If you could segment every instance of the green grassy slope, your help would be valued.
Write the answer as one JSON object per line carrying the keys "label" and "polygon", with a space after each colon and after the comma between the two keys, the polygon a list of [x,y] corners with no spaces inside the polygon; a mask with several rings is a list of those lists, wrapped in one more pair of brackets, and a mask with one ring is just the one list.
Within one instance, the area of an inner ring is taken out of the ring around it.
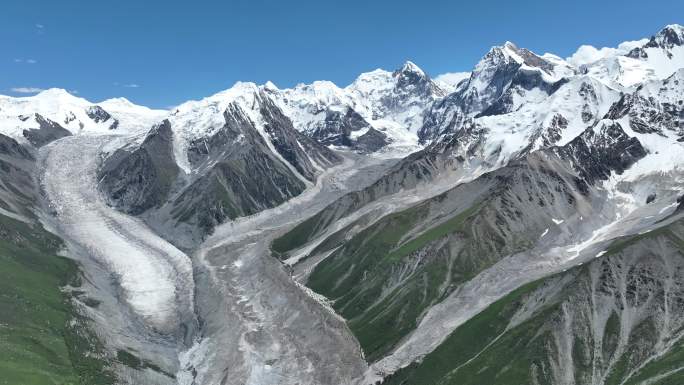
{"label": "green grassy slope", "polygon": [[78,286],[78,270],[73,261],[55,255],[61,245],[60,240],[37,225],[32,226],[0,215],[0,384],[44,385],[51,384],[85,384],[92,385],[113,383],[111,375],[105,370],[104,363],[91,354],[99,349],[97,341],[82,328],[82,320],[73,318],[74,311],[70,299],[71,293],[59,289],[65,285]]}
{"label": "green grassy slope", "polygon": [[[611,291],[605,291],[603,284],[611,282],[609,265],[618,270],[625,261],[634,261],[627,269],[633,274],[630,286],[640,282],[647,287],[655,287],[650,274],[663,264],[661,258],[684,259],[683,222],[647,233],[615,241],[604,256],[587,264],[524,286],[496,302],[458,328],[435,350],[418,362],[398,371],[386,379],[384,385],[454,385],[499,384],[503,385],[556,384],[554,373],[557,369],[560,345],[554,333],[559,326],[570,322],[573,326],[571,357],[563,357],[563,365],[570,364],[575,384],[590,382],[594,370],[605,374],[604,384],[681,384],[684,378],[684,342],[677,340],[667,352],[652,360],[644,361],[655,351],[659,329],[657,321],[658,315],[647,312],[629,333],[628,341],[624,351],[617,350],[622,320],[617,312],[613,312],[605,323],[593,326],[602,328],[603,340],[599,342],[592,339],[590,320],[594,310],[596,297],[611,298]],[[559,293],[522,322],[511,327],[510,319],[527,300],[529,295],[539,290],[561,284]],[[674,256],[666,257],[652,255],[653,245],[664,245],[674,251]],[[593,281],[597,270],[605,272],[598,283]],[[617,296],[618,310],[624,299]],[[605,366],[608,361],[616,362],[610,367]],[[657,292],[653,298],[661,298]]]}
{"label": "green grassy slope", "polygon": [[[389,215],[350,239],[344,246],[316,267],[307,284],[314,290],[336,300],[333,307],[349,321],[349,325],[361,344],[368,359],[372,360],[380,357],[409,332],[414,329],[422,311],[439,300],[443,293],[445,282],[458,282],[469,273],[471,268],[460,262],[454,262],[443,246],[443,242],[454,236],[460,237],[467,236],[464,224],[480,207],[475,206],[407,240],[402,240],[405,234],[428,214],[425,206],[418,206],[405,211]],[[387,285],[413,254],[434,246],[438,257],[426,260],[400,285],[388,292]],[[448,275],[450,263],[452,275]]]}

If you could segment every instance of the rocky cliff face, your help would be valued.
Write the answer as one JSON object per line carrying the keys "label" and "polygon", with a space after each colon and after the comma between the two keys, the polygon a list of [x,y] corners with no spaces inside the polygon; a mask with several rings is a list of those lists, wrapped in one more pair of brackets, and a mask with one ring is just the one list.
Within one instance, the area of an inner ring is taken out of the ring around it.
{"label": "rocky cliff face", "polygon": [[34,147],[40,147],[57,139],[71,135],[71,132],[65,129],[57,123],[45,118],[39,114],[35,114],[35,121],[39,127],[35,128],[28,128],[23,130],[23,135]]}
{"label": "rocky cliff face", "polygon": [[[196,178],[170,203],[173,215],[180,221],[194,223],[206,231],[227,219],[250,215],[266,208],[273,207],[301,193],[306,186],[285,163],[280,160],[270,151],[263,138],[238,106],[231,106],[225,113],[225,125],[211,137],[191,144],[188,150],[193,155],[190,159],[195,164],[207,164],[211,158],[211,167]],[[279,147],[288,156],[297,156],[292,153],[287,154],[287,141]],[[308,174],[312,179],[314,174]]]}
{"label": "rocky cliff face", "polygon": [[157,207],[163,213],[161,221],[187,224],[198,231],[199,237],[206,235],[217,225],[228,219],[250,215],[278,205],[300,194],[321,172],[339,163],[342,158],[334,152],[295,130],[291,122],[274,103],[265,92],[252,85],[239,85],[228,95],[218,95],[195,104],[180,106],[175,114],[151,130],[141,145],[133,144],[115,152],[104,161],[99,173],[101,189],[116,208],[137,215]]}
{"label": "rocky cliff face", "polygon": [[456,131],[467,121],[475,116],[500,115],[514,111],[522,100],[537,97],[539,92],[547,95],[554,92],[564,81],[562,76],[571,75],[572,71],[567,64],[557,65],[525,49],[520,48],[509,42],[503,46],[492,48],[482,59],[472,72],[468,81],[456,91],[432,106],[419,132],[419,137],[422,142],[428,142],[445,133]]}
{"label": "rocky cliff face", "polygon": [[37,191],[33,179],[34,164],[35,160],[33,153],[28,149],[20,144],[15,139],[0,134],[0,212],[5,215],[32,217],[33,214],[30,208],[35,202],[37,195]]}
{"label": "rocky cliff face", "polygon": [[152,208],[161,206],[169,196],[172,187],[178,177],[179,169],[174,160],[173,152],[172,133],[169,120],[165,120],[150,131],[139,147],[132,149],[125,148],[117,150],[105,160],[98,173],[99,187],[113,207],[125,212],[136,215]]}

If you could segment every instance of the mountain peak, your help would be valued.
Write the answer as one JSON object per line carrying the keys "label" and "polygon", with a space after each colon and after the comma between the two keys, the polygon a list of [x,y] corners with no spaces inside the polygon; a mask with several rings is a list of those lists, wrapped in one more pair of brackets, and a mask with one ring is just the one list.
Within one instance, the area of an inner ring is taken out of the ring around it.
{"label": "mountain peak", "polygon": [[137,106],[125,97],[114,97],[116,98],[112,98],[105,100],[97,104],[106,104],[119,106],[124,107],[132,107]]}
{"label": "mountain peak", "polygon": [[504,54],[509,53],[515,53],[519,50],[518,46],[514,43],[510,41],[506,41],[501,45],[492,46],[488,52],[488,54],[496,53],[500,53]]}
{"label": "mountain peak", "polygon": [[514,43],[510,41],[506,41],[503,45],[502,48],[514,51],[514,52],[518,50],[518,46]]}
{"label": "mountain peak", "polygon": [[425,72],[414,63],[410,61],[406,61],[403,65],[399,71],[399,72],[404,73],[414,73],[423,76],[425,76]]}
{"label": "mountain peak", "polygon": [[667,25],[660,31],[661,33],[665,31],[671,31],[680,34],[684,34],[684,26],[683,26],[679,24],[670,24],[668,25]]}
{"label": "mountain peak", "polygon": [[524,59],[520,54],[520,49],[513,43],[507,40],[503,45],[499,45],[491,47],[485,56],[480,61],[476,67],[484,67],[497,66],[504,63],[516,62],[523,65]]}
{"label": "mountain peak", "polygon": [[548,60],[525,48],[520,48],[512,42],[507,41],[501,46],[493,46],[481,60],[475,68],[475,73],[488,68],[503,66],[513,63],[538,68],[547,73],[553,72],[554,65]]}
{"label": "mountain peak", "polygon": [[671,48],[675,46],[680,46],[684,45],[684,26],[677,24],[672,24],[665,27],[655,35],[653,40],[661,47],[666,48]]}
{"label": "mountain peak", "polygon": [[230,88],[219,92],[213,95],[208,98],[213,100],[218,99],[226,99],[231,100],[237,97],[251,95],[259,93],[259,87],[255,83],[251,82],[246,82],[238,81]]}
{"label": "mountain peak", "polygon": [[76,96],[61,88],[49,88],[35,95],[28,97],[29,99],[47,106],[48,105],[55,107],[59,105],[84,106],[93,104],[82,98]]}
{"label": "mountain peak", "polygon": [[76,98],[75,96],[70,93],[66,90],[61,88],[51,88],[44,90],[35,95],[35,97],[44,98],[60,98],[67,97]]}
{"label": "mountain peak", "polygon": [[264,88],[267,90],[274,91],[280,90],[279,89],[273,82],[269,80],[264,84]]}

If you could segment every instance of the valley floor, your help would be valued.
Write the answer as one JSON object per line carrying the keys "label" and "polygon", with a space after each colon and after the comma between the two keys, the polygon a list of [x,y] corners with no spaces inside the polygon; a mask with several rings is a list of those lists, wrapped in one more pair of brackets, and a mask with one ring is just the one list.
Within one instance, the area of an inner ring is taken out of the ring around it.
{"label": "valley floor", "polygon": [[344,322],[324,301],[294,280],[284,265],[272,258],[269,248],[271,240],[353,188],[371,183],[393,161],[362,158],[349,154],[343,165],[329,170],[318,179],[318,183],[293,200],[275,208],[224,224],[192,254],[188,256],[154,233],[144,222],[109,208],[98,194],[95,173],[102,150],[118,140],[116,136],[74,136],[58,140],[41,150],[43,169],[41,180],[56,231],[66,240],[70,255],[82,264],[87,281],[84,290],[101,304],[89,311],[95,327],[116,360],[115,368],[122,382],[158,384],[224,383],[229,384],[290,384],[300,383],[337,384],[350,383],[367,368],[360,348]]}

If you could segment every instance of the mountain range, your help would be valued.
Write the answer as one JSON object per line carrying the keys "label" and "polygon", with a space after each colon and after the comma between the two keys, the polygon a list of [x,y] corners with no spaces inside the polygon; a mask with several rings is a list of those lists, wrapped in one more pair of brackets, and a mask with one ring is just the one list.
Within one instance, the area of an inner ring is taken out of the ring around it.
{"label": "mountain range", "polygon": [[432,78],[410,60],[394,71],[377,70],[362,74],[344,89],[324,80],[280,90],[275,84],[238,83],[228,90],[166,110],[149,109],[120,98],[93,103],[56,88],[28,97],[0,96],[0,299],[0,345],[9,354],[0,360],[0,376],[21,384],[359,384],[675,384],[684,381],[684,83],[684,27],[670,24],[649,38],[599,50],[585,45],[569,58],[535,53],[510,42],[491,48],[469,73],[455,73]]}

